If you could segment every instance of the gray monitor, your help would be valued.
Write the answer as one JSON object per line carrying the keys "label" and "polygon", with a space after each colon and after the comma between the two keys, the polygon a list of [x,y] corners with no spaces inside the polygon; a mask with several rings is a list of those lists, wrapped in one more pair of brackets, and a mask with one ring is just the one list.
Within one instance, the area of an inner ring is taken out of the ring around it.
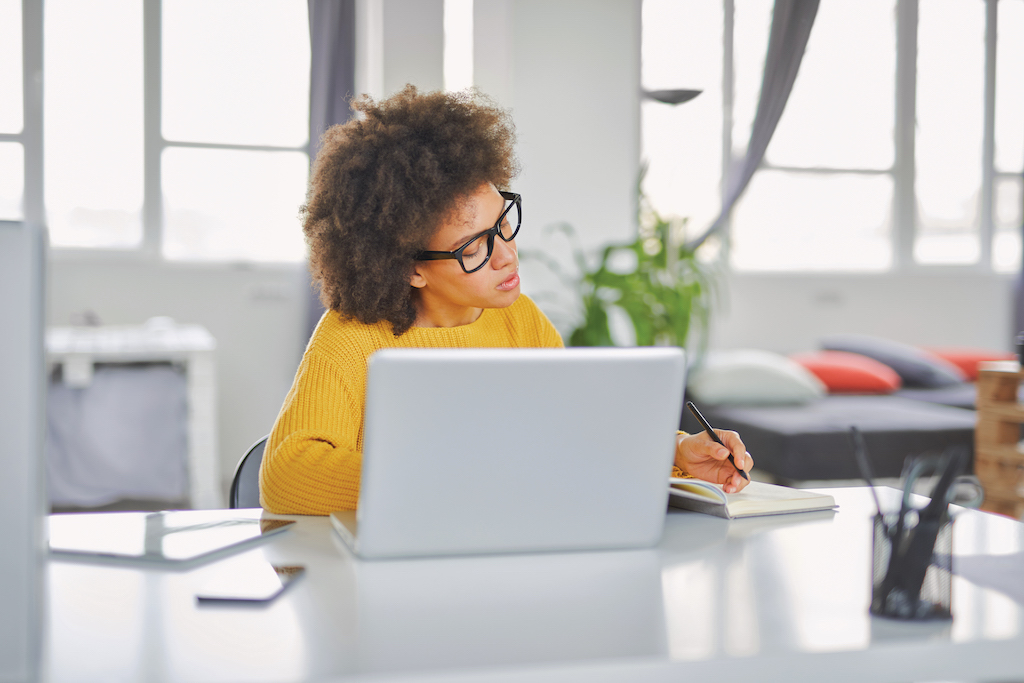
{"label": "gray monitor", "polygon": [[22,222],[0,221],[0,463],[4,471],[0,479],[0,544],[3,560],[0,564],[0,603],[3,607],[0,619],[0,680],[35,680],[39,674],[42,568],[45,547],[44,528],[46,505],[43,462],[45,363],[43,338],[46,237],[43,229]]}

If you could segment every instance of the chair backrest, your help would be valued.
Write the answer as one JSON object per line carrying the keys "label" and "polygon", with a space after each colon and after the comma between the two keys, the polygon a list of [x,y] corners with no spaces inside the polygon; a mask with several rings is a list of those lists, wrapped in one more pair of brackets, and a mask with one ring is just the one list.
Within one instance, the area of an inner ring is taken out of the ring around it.
{"label": "chair backrest", "polygon": [[263,437],[250,447],[246,453],[239,461],[236,467],[229,493],[229,508],[253,508],[260,507],[259,490],[259,471],[268,437]]}

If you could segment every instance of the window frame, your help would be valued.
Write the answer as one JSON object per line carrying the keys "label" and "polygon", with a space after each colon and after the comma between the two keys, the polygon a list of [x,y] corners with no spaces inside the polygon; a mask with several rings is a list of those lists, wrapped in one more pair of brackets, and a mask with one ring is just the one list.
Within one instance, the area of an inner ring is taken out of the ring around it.
{"label": "window frame", "polygon": [[[127,248],[51,246],[50,253],[59,259],[149,261],[180,265],[225,265],[240,264],[265,266],[294,265],[291,261],[255,262],[244,259],[197,259],[181,260],[164,258],[161,247],[163,235],[162,173],[161,164],[163,150],[174,147],[252,151],[301,152],[310,158],[310,140],[298,146],[253,145],[191,142],[165,139],[162,133],[162,0],[143,0],[143,174],[142,242],[136,247]],[[42,3],[37,0],[22,0],[24,93],[25,123],[22,133],[15,135],[0,135],[0,141],[17,141],[24,145],[25,171],[24,209],[25,221],[46,225],[43,162],[43,80],[44,76],[43,57],[44,21]]]}
{"label": "window frame", "polygon": [[23,127],[21,133],[7,134],[0,133],[0,142],[14,142],[22,145],[24,164],[23,219],[27,222],[45,225],[43,207],[42,116],[43,52],[42,36],[43,14],[43,3],[30,0],[22,0],[21,6],[22,28],[22,57]]}
{"label": "window frame", "polygon": [[[914,260],[914,244],[918,228],[915,192],[915,130],[917,67],[917,37],[919,0],[895,0],[896,65],[894,77],[895,97],[894,128],[894,164],[888,169],[870,169],[817,167],[800,167],[770,164],[765,157],[758,168],[790,173],[824,175],[841,174],[890,175],[893,180],[892,235],[892,265],[884,271],[865,271],[865,275],[920,272],[935,273],[994,273],[992,248],[995,235],[994,206],[994,189],[998,181],[1006,179],[1022,180],[1021,172],[996,170],[995,162],[996,39],[998,26],[998,0],[984,0],[985,22],[984,104],[982,150],[982,177],[979,224],[980,251],[978,261],[970,264],[922,264]],[[731,162],[734,92],[734,34],[735,6],[733,0],[723,0],[724,24],[723,49],[723,169],[728,169]],[[842,270],[816,271],[790,270],[786,271],[765,271],[779,275],[788,274],[827,273],[840,274],[861,272]],[[731,234],[732,218],[731,213],[723,219],[722,229],[727,236]],[[736,270],[729,260],[729,239],[725,239],[725,257],[731,270]],[[728,181],[723,173],[720,186],[724,190]],[[735,272],[758,273],[763,271],[743,269]]]}

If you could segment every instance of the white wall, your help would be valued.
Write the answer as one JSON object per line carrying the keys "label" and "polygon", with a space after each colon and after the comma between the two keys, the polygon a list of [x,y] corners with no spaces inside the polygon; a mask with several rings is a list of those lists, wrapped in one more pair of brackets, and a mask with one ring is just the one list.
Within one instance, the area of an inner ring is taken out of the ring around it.
{"label": "white wall", "polygon": [[1012,277],[981,273],[946,273],[929,274],[836,275],[732,274],[723,282],[722,303],[713,325],[711,344],[718,348],[761,348],[783,353],[818,349],[818,339],[825,334],[853,332],[876,335],[920,346],[963,346],[1012,351]]}
{"label": "white wall", "polygon": [[390,94],[402,89],[408,82],[425,91],[443,89],[443,0],[383,0],[383,93]]}
{"label": "white wall", "polygon": [[[630,241],[635,233],[637,220],[636,187],[639,170],[640,0],[475,0],[475,85],[511,110],[517,129],[522,172],[513,187],[523,195],[524,224],[517,242],[521,252],[541,251],[572,272],[570,244],[562,237],[544,232],[557,222],[572,225],[586,250],[594,252],[608,241]],[[522,259],[523,291],[537,299],[565,335],[571,328],[572,318],[566,315],[575,298],[537,260]]]}

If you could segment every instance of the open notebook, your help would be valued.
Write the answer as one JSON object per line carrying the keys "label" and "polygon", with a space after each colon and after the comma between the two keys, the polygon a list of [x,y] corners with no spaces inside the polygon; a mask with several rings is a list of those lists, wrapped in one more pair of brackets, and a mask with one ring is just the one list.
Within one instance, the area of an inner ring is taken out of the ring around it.
{"label": "open notebook", "polygon": [[754,481],[750,482],[741,492],[729,494],[725,493],[721,485],[695,479],[669,478],[669,506],[700,512],[730,519],[744,517],[784,514],[807,511],[832,509],[837,506],[832,495],[819,493],[804,489],[797,489]]}

